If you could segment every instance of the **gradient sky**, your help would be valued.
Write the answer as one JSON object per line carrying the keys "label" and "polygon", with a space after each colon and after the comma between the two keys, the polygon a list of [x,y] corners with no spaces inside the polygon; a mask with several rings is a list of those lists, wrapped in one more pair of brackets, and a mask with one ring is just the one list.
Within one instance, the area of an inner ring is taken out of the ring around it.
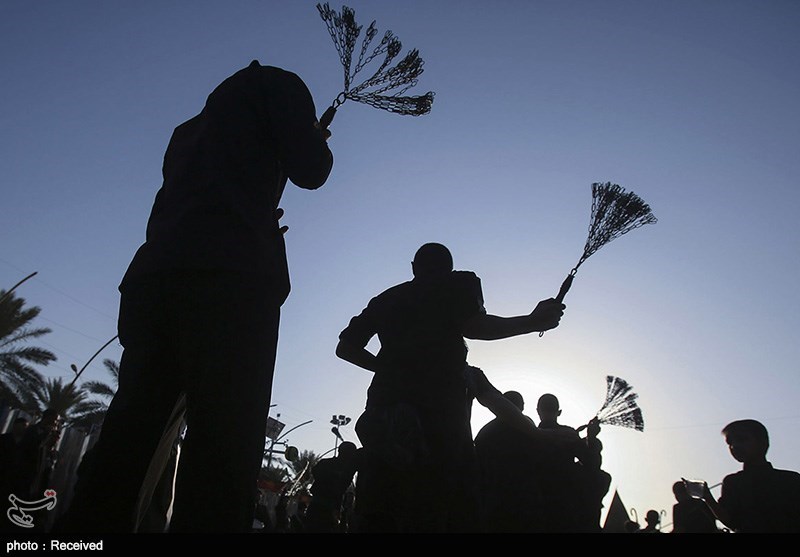
{"label": "gradient sky", "polygon": [[[648,509],[665,510],[671,523],[672,483],[683,476],[716,483],[739,466],[728,454],[719,429],[736,418],[763,420],[771,434],[770,458],[776,467],[800,470],[800,413],[798,252],[800,99],[800,4],[793,1],[406,1],[350,1],[361,24],[376,19],[380,33],[391,28],[407,49],[419,48],[426,68],[414,93],[437,92],[432,114],[414,119],[350,102],[341,107],[331,127],[335,166],[324,188],[311,192],[289,187],[283,199],[293,291],[283,310],[272,410],[289,428],[312,419],[287,437],[293,445],[320,453],[332,448],[331,414],[360,415],[371,374],[334,357],[338,333],[379,291],[410,278],[413,253],[423,242],[438,241],[452,248],[457,268],[473,270],[481,277],[488,311],[501,315],[528,313],[540,299],[552,296],[582,253],[590,214],[592,181],[612,181],[638,193],[660,220],[608,244],[580,267],[561,326],[552,332],[493,342],[469,342],[471,363],[480,367],[500,390],[520,390],[533,417],[537,396],[550,391],[562,399],[562,423],[578,426],[593,416],[604,399],[607,373],[626,378],[639,394],[646,424],[644,433],[604,426],[604,465],[622,498],[642,518]],[[160,179],[163,153],[174,127],[196,114],[217,83],[255,59],[296,72],[309,84],[320,114],[342,89],[342,72],[335,49],[312,1],[5,1],[0,4],[0,286],[8,288],[33,271],[39,273],[16,292],[43,311],[36,324],[54,330],[39,343],[57,353],[58,361],[40,371],[71,379],[70,363],[80,366],[115,333],[119,281],[140,242]],[[85,372],[85,379],[108,380],[100,359],[120,357],[121,347],[114,342]],[[491,415],[475,408],[475,433]],[[346,439],[356,440],[351,425],[341,429]]]}

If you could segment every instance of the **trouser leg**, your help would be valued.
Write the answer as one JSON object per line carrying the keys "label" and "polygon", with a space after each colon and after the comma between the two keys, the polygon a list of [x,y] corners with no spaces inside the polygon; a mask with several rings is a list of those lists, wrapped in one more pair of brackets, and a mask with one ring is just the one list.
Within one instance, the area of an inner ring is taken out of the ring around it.
{"label": "trouser leg", "polygon": [[58,528],[65,531],[112,532],[132,532],[135,526],[135,511],[140,488],[154,451],[180,392],[177,368],[176,354],[171,348],[170,301],[160,281],[151,281],[123,293],[120,309],[119,331],[124,350],[120,364],[119,386],[107,412],[97,444],[84,456],[71,507]]}
{"label": "trouser leg", "polygon": [[233,276],[211,278],[211,284],[202,279],[184,293],[187,297],[184,307],[180,360],[186,372],[187,426],[176,483],[174,510],[170,528],[171,532],[239,532],[252,530],[258,475],[262,461],[278,334],[279,308],[258,283]]}

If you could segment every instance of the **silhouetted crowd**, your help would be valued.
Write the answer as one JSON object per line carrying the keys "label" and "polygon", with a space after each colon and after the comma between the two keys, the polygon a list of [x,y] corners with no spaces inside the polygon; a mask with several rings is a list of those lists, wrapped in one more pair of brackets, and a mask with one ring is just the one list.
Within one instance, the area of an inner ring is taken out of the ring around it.
{"label": "silhouetted crowd", "polygon": [[[254,61],[215,87],[199,113],[175,128],[163,159],[163,179],[147,224],[145,240],[133,258],[120,284],[119,339],[124,349],[119,367],[119,388],[111,401],[97,442],[84,458],[69,506],[52,527],[58,533],[142,532],[225,533],[261,531],[282,532],[422,533],[427,532],[599,532],[602,506],[612,478],[602,468],[599,420],[588,422],[585,437],[557,420],[562,410],[555,395],[543,394],[537,402],[538,425],[524,413],[524,401],[518,392],[501,393],[480,369],[469,365],[466,339],[489,341],[548,331],[558,326],[566,306],[558,299],[544,298],[531,311],[504,318],[486,310],[480,278],[474,272],[455,269],[451,252],[442,244],[426,243],[413,255],[412,278],[375,295],[339,334],[335,355],[373,374],[366,405],[354,428],[362,447],[344,443],[335,457],[317,462],[309,505],[284,494],[270,507],[254,489],[261,469],[276,354],[281,307],[289,294],[290,285],[280,199],[288,182],[311,191],[325,184],[333,166],[327,121],[320,125],[310,91],[296,74]],[[712,517],[740,532],[798,531],[800,474],[774,469],[766,460],[767,430],[735,422],[724,430],[732,455],[743,464],[743,471],[725,478],[718,501],[705,486],[701,504],[676,492],[675,531],[711,530]],[[5,490],[22,526],[36,519],[24,509],[36,507],[52,439],[47,425],[36,424],[34,440],[16,431],[3,440],[2,467]],[[497,416],[473,437],[470,413],[475,401]],[[658,513],[648,514],[645,532],[658,530]],[[173,451],[180,424],[186,424],[177,460]],[[375,337],[381,346],[375,354],[367,347]]]}

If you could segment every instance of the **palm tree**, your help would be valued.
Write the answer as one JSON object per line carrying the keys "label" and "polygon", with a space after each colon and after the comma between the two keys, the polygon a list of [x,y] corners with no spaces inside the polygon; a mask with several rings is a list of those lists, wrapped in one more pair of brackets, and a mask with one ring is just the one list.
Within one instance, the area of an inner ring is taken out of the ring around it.
{"label": "palm tree", "polygon": [[44,380],[41,374],[33,368],[33,365],[46,365],[56,360],[55,354],[43,348],[26,345],[32,340],[51,332],[49,328],[32,328],[31,323],[41,312],[39,307],[25,307],[25,299],[16,296],[10,291],[0,290],[0,398],[11,405],[21,409],[32,410],[36,403],[31,395],[44,386]]}
{"label": "palm tree", "polygon": [[302,450],[296,459],[288,462],[291,469],[296,477],[300,476],[305,470],[308,475],[318,461],[319,461],[319,457],[312,451]]}
{"label": "palm tree", "polygon": [[110,401],[115,394],[119,384],[119,363],[110,359],[104,359],[103,363],[112,379],[112,385],[99,381],[86,381],[82,383],[81,388],[88,395],[95,395],[101,398],[86,401],[86,405],[91,405],[91,409],[87,410],[75,423],[77,426],[90,429],[93,426],[99,427],[103,421]]}
{"label": "palm tree", "polygon": [[297,492],[305,491],[313,482],[313,468],[320,458],[312,451],[305,450],[300,452],[299,456],[295,460],[287,462],[293,473],[294,490]]}
{"label": "palm tree", "polygon": [[262,466],[259,476],[259,480],[270,481],[276,484],[281,484],[287,482],[290,476],[289,472],[285,467],[273,465],[268,466]]}
{"label": "palm tree", "polygon": [[87,417],[97,410],[98,402],[87,400],[87,394],[81,386],[77,386],[74,382],[64,384],[61,377],[45,379],[43,386],[33,392],[40,412],[48,409],[55,410],[66,425],[77,426],[87,423]]}

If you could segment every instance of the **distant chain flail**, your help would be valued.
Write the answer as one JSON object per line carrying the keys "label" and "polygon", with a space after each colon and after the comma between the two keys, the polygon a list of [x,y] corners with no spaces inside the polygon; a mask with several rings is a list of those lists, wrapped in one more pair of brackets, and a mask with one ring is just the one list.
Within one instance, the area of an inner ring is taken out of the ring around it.
{"label": "distant chain flail", "polygon": [[607,388],[606,399],[596,417],[601,424],[615,425],[639,431],[644,431],[644,421],[642,413],[637,401],[638,395],[633,391],[633,387],[621,378],[608,375],[607,380]]}

